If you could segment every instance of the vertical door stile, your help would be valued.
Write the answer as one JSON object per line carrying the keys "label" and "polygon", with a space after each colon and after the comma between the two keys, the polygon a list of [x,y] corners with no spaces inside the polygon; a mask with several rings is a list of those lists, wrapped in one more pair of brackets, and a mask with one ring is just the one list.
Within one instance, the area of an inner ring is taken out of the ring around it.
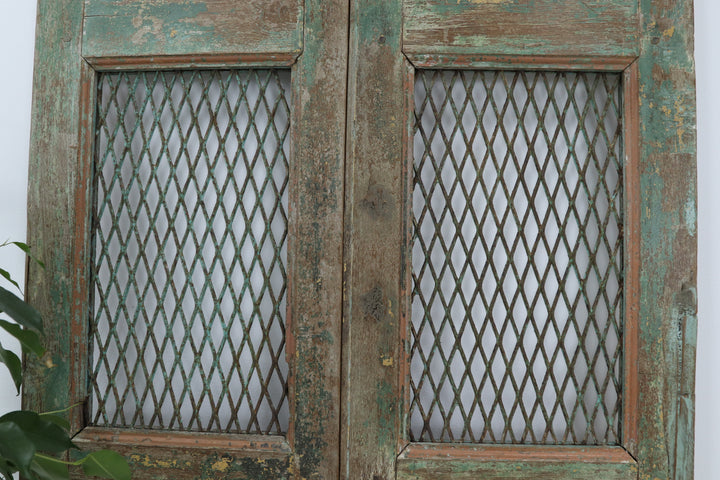
{"label": "vertical door stile", "polygon": [[402,4],[397,0],[353,0],[351,4],[349,56],[345,242],[345,306],[343,322],[343,397],[341,478],[356,479],[391,480],[395,475],[395,462],[400,434],[402,394],[399,379],[401,347],[399,331],[399,305],[405,300],[400,290],[403,200],[401,192],[405,183],[402,175],[405,164],[403,141],[406,136],[406,122],[403,113],[406,102],[406,66],[401,52]]}
{"label": "vertical door stile", "polygon": [[295,478],[337,479],[340,455],[339,446],[342,294],[343,216],[346,98],[348,3],[343,0],[324,1],[308,0],[305,4],[303,53],[293,71],[293,98],[292,157],[290,195],[290,243],[289,247],[290,275],[294,280],[289,287],[290,319],[287,354],[291,369],[290,379],[291,417],[295,419],[287,436],[295,454]]}

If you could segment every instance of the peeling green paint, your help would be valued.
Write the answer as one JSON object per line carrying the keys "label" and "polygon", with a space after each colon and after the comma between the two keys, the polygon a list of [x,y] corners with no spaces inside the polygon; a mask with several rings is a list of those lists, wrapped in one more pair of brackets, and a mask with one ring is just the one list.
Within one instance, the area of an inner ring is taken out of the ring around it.
{"label": "peeling green paint", "polygon": [[[302,47],[302,3],[273,0],[257,3],[248,1],[236,4],[198,0],[167,3],[142,0],[133,0],[121,3],[114,0],[89,0],[85,15],[83,38],[83,54],[90,58],[110,57],[255,53],[271,52],[276,53],[297,53]],[[246,34],[253,30],[253,35]]]}
{"label": "peeling green paint", "polygon": [[640,463],[640,480],[692,478],[692,471],[693,410],[691,394],[694,375],[694,346],[696,341],[694,303],[683,300],[694,288],[696,252],[695,108],[694,69],[692,54],[692,2],[683,0],[641,0],[643,37],[639,62],[641,107],[641,256],[642,260],[640,316],[641,320],[640,413],[638,456]]}
{"label": "peeling green paint", "polygon": [[441,460],[399,460],[397,480],[422,480],[430,478],[452,478],[458,480],[468,480],[482,478],[500,478],[508,480],[526,480],[531,478],[561,480],[635,480],[637,476],[637,468],[633,463],[613,464],[603,464],[579,462],[502,462],[496,461],[484,462],[445,459]]}

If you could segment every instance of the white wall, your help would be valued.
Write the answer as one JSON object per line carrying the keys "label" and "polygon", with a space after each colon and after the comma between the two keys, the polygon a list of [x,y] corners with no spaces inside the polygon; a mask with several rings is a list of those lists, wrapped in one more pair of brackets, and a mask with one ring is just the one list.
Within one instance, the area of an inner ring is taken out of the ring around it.
{"label": "white wall", "polygon": [[[0,69],[0,161],[0,243],[7,240],[24,241],[26,236],[26,211],[28,157],[33,61],[34,35],[36,2],[32,0],[0,0],[0,56],[3,60],[3,65]],[[20,250],[13,246],[0,248],[0,268],[6,269],[21,286],[24,282],[25,257]],[[16,392],[10,376],[4,366],[0,366],[0,414],[20,407],[20,399]],[[13,351],[19,352],[19,343],[0,330],[0,341],[5,346],[10,345]],[[14,288],[2,279],[2,285],[6,288]]]}
{"label": "white wall", "polygon": [[[695,0],[698,104],[698,130],[699,255],[698,270],[699,321],[697,373],[696,450],[696,479],[701,480],[715,479],[720,468],[720,447],[716,443],[720,426],[720,376],[717,372],[720,367],[720,282],[720,212],[720,187],[720,163],[716,155],[720,148],[720,91],[718,87],[720,76],[720,34],[717,25],[720,20],[720,4],[715,0]],[[0,58],[4,59],[0,74],[0,195],[0,242],[7,239],[24,240],[26,231],[27,160],[30,122],[30,103],[35,13],[35,0],[0,0]],[[14,278],[22,281],[24,276],[24,256],[7,247],[0,249],[0,266],[10,271]],[[20,407],[9,376],[0,367],[0,413]],[[7,339],[0,335],[4,346]]]}

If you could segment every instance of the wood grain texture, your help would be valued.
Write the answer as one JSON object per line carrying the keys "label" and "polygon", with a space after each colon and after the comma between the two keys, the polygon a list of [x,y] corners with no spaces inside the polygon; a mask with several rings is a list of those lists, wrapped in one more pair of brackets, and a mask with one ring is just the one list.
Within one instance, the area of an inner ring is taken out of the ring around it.
{"label": "wood grain texture", "polygon": [[400,50],[401,32],[401,5],[399,0],[353,0],[351,4],[349,57],[345,240],[345,305],[343,322],[343,398],[341,479],[390,480],[394,478],[400,431],[400,407],[401,403],[400,364],[399,302],[405,299],[400,291],[402,226],[402,194],[405,183],[402,173],[405,167],[403,143],[407,134],[404,112],[407,88],[407,64]]}
{"label": "wood grain texture", "polygon": [[340,405],[342,291],[343,219],[344,189],[348,3],[342,0],[306,0],[305,5],[305,48],[293,70],[292,124],[291,145],[288,273],[292,279],[288,287],[288,336],[287,353],[290,366],[291,426],[287,436],[294,453],[296,478],[321,479],[336,479],[339,471]]}
{"label": "wood grain texture", "polygon": [[91,61],[101,58],[130,57],[149,57],[187,55],[257,53],[299,53],[302,48],[302,2],[298,0],[253,0],[249,1],[215,0],[86,0],[83,36],[83,56]]}
{"label": "wood grain texture", "polygon": [[623,115],[625,163],[623,169],[624,191],[624,255],[625,259],[624,282],[623,368],[624,372],[623,376],[622,445],[633,455],[637,455],[638,426],[639,372],[638,368],[639,340],[640,283],[641,261],[640,253],[641,205],[640,178],[640,122],[639,107],[640,101],[638,64],[635,62],[625,70],[623,77],[623,94],[624,110]]}
{"label": "wood grain texture", "polygon": [[534,55],[494,55],[472,54],[438,54],[406,53],[407,57],[416,68],[444,69],[513,70],[544,70],[555,71],[559,70],[568,71],[596,71],[623,72],[637,57],[614,56],[608,57]]}
{"label": "wood grain texture", "polygon": [[632,56],[637,54],[638,29],[637,0],[404,0],[404,26],[403,49],[406,53],[429,54],[551,55],[587,57],[592,56]]}
{"label": "wood grain texture", "polygon": [[292,478],[292,452],[283,437],[254,435],[221,435],[184,432],[168,433],[140,430],[127,430],[87,428],[72,440],[83,450],[112,449],[126,456],[133,470],[133,478],[164,479],[173,480],[196,479],[278,480]]}
{"label": "wood grain texture", "polygon": [[[39,310],[44,320],[46,334],[43,341],[48,351],[41,362],[27,356],[25,360],[26,381],[23,388],[23,408],[44,411],[63,409],[83,399],[86,373],[87,317],[87,297],[83,293],[75,266],[84,262],[88,254],[86,220],[81,206],[87,202],[85,183],[89,172],[89,159],[82,157],[92,142],[88,121],[92,116],[92,107],[82,101],[83,96],[89,99],[94,75],[80,57],[82,3],[70,0],[39,0],[34,78],[28,195],[28,243],[32,245],[34,254],[45,262],[45,269],[30,263],[27,277],[26,299]],[[77,430],[82,420],[82,408],[75,408],[71,413],[72,426]]]}
{"label": "wood grain texture", "polygon": [[616,447],[485,446],[434,444],[412,444],[399,456],[397,480],[473,480],[479,478],[490,480],[518,479],[559,480],[629,480],[637,478],[637,467],[635,462],[623,448]]}
{"label": "wood grain texture", "polygon": [[697,316],[696,279],[697,244],[696,205],[696,121],[695,70],[693,56],[693,13],[691,0],[641,0],[643,36],[638,64],[640,109],[640,253],[641,265],[640,282],[639,339],[638,460],[641,480],[668,479],[685,480],[693,477],[695,357]]}
{"label": "wood grain texture", "polygon": [[98,71],[145,70],[209,68],[256,67],[266,68],[273,67],[289,67],[295,62],[300,52],[286,53],[219,54],[194,55],[140,56],[112,57],[89,58],[85,59]]}
{"label": "wood grain texture", "polygon": [[[87,428],[82,406],[72,410],[73,431],[81,431],[77,441],[89,449],[111,448],[126,454],[134,468],[134,478],[269,478],[337,478],[339,464],[340,373],[345,124],[348,3],[307,1],[306,8],[298,11],[306,17],[294,20],[293,29],[304,23],[307,49],[297,63],[299,39],[288,54],[265,51],[252,42],[254,32],[264,33],[261,21],[251,25],[227,47],[244,53],[225,54],[204,43],[210,53],[198,57],[190,45],[173,44],[173,55],[142,57],[142,48],[96,58],[92,67],[81,58],[82,2],[50,2],[40,0],[39,13],[29,205],[30,219],[28,238],[48,267],[30,269],[28,298],[39,307],[48,323],[48,354],[45,360],[28,365],[30,377],[23,400],[26,406],[40,411],[62,409],[77,401],[84,402],[87,394],[89,281],[89,227],[95,81],[94,67],[107,70],[135,68],[240,67],[263,65],[292,65],[293,98],[290,186],[287,353],[290,365],[289,392],[292,421],[286,440],[269,437],[118,431]],[[147,2],[145,14],[163,12],[159,6],[170,2]],[[243,38],[250,38],[251,47],[243,50]],[[152,51],[154,42],[146,37],[145,47]],[[278,8],[278,4],[265,2],[262,8]],[[215,7],[229,6],[231,2],[214,2]],[[118,2],[119,7],[130,7],[133,2]],[[249,8],[250,4],[239,2],[237,8]]]}

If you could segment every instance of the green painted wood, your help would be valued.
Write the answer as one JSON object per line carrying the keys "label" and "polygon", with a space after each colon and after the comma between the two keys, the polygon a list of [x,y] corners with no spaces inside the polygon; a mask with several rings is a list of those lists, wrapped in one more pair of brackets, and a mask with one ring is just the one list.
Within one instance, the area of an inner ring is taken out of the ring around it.
{"label": "green painted wood", "polygon": [[202,434],[190,432],[166,432],[155,430],[102,429],[90,426],[73,439],[74,443],[84,450],[112,449],[126,456],[133,472],[133,478],[142,478],[162,480],[194,479],[199,480],[285,480],[293,479],[292,451],[283,437],[263,435]]}
{"label": "green painted wood", "polygon": [[300,53],[302,38],[303,3],[299,0],[256,0],[239,2],[227,0],[179,0],[158,2],[153,0],[87,0],[83,30],[83,55],[88,59],[115,57],[198,55],[289,53]]}
{"label": "green painted wood", "polygon": [[640,117],[640,159],[641,219],[640,326],[639,375],[640,381],[638,458],[640,466],[640,479],[689,479],[693,478],[694,386],[697,311],[696,290],[697,235],[696,216],[696,108],[693,51],[693,2],[689,0],[641,0],[643,36],[639,61]]}
{"label": "green painted wood", "polygon": [[487,480],[531,479],[550,480],[629,480],[637,478],[637,463],[622,447],[595,447],[567,446],[563,447],[520,445],[515,446],[458,444],[414,443],[408,446],[399,457],[397,462],[398,480],[440,480],[449,479],[468,480],[480,478]]}
{"label": "green painted wood", "polygon": [[[28,243],[32,245],[34,254],[45,262],[45,269],[31,263],[29,267],[26,293],[29,302],[41,312],[45,323],[47,353],[41,362],[27,357],[25,366],[27,380],[23,389],[23,407],[40,411],[62,409],[84,399],[84,381],[73,380],[86,378],[85,346],[87,337],[85,310],[87,299],[78,296],[77,272],[72,268],[76,261],[83,261],[87,254],[87,237],[83,204],[87,199],[83,185],[86,163],[78,156],[88,138],[87,115],[80,102],[83,89],[91,88],[92,78],[80,56],[82,3],[70,0],[39,0],[38,7],[29,171],[28,206]],[[70,412],[74,428],[79,428],[83,408],[79,407]]]}
{"label": "green painted wood", "polygon": [[295,345],[288,344],[287,349],[291,372],[291,394],[294,398],[294,407],[291,411],[292,430],[288,436],[295,455],[296,479],[337,479],[340,459],[339,443],[341,406],[340,399],[342,292],[342,278],[346,95],[348,2],[342,0],[305,0],[304,50],[292,72],[293,100],[291,153],[288,270],[292,279],[288,291],[289,319]]}
{"label": "green painted wood", "polygon": [[400,289],[404,175],[407,139],[406,106],[410,83],[408,70],[400,49],[401,35],[401,5],[399,0],[352,0],[351,5],[348,93],[348,138],[345,210],[345,304],[343,324],[343,408],[341,448],[342,456],[340,478],[355,479],[390,480],[395,477],[395,461],[402,432],[400,418],[402,397],[399,370],[402,366],[399,306],[407,297]]}
{"label": "green painted wood", "polygon": [[636,480],[638,473],[637,467],[632,464],[602,464],[566,461],[555,463],[517,461],[513,462],[475,461],[447,459],[443,460],[423,460],[407,461],[400,459],[398,463],[398,469],[397,480],[475,480],[481,478],[485,480],[525,480],[529,479],[542,480]]}
{"label": "green painted wood", "polygon": [[[223,26],[236,29],[227,41],[200,32],[159,51],[162,40],[150,34],[134,47],[108,41],[106,51],[95,50],[106,31],[83,32],[82,2],[40,0],[34,103],[29,202],[29,241],[48,267],[44,270],[31,266],[28,292],[30,301],[37,305],[48,321],[48,356],[28,367],[31,378],[25,390],[24,405],[40,410],[60,409],[86,398],[88,354],[89,282],[89,219],[95,82],[96,71],[82,59],[81,44],[84,40],[85,54],[93,52],[92,64],[107,70],[141,64],[143,55],[163,54],[166,58],[158,68],[185,68],[197,62],[187,60],[202,51],[212,58],[212,66],[254,65],[265,62],[291,65],[300,52],[304,23],[307,49],[292,70],[293,95],[290,197],[290,217],[287,356],[291,364],[289,393],[292,423],[285,440],[289,450],[276,453],[220,444],[205,435],[196,435],[191,443],[159,445],[128,428],[127,435],[83,436],[84,448],[115,448],[128,455],[138,478],[336,478],[339,469],[340,365],[341,334],[345,121],[348,4],[344,2],[309,1],[303,2],[207,2]],[[161,8],[160,2],[145,2],[142,21],[164,13],[171,18],[166,25],[191,23],[204,21],[204,10],[193,17],[186,1],[176,12]],[[74,430],[82,430],[87,421],[80,406],[72,413]],[[117,2],[118,25],[124,13],[138,7],[139,2]],[[88,4],[86,20],[101,17]],[[287,14],[292,21],[271,20]],[[271,38],[284,38],[282,45]]]}
{"label": "green painted wood", "polygon": [[562,56],[629,56],[637,53],[638,25],[638,6],[636,0],[592,0],[588,1],[566,0],[404,0],[404,23],[403,50],[408,53],[423,54],[557,55]]}

